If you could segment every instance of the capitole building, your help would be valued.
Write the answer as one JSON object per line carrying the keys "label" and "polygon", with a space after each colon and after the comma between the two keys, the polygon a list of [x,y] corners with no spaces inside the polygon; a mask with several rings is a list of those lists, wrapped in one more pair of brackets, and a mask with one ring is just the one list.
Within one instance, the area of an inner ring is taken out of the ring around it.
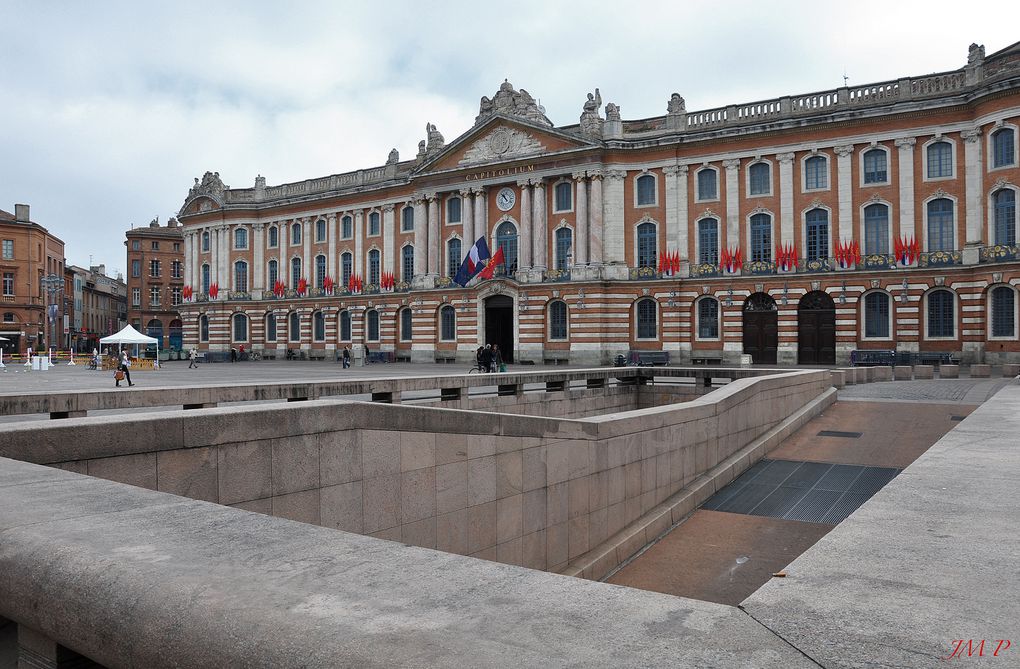
{"label": "capitole building", "polygon": [[[402,162],[394,149],[384,165],[272,187],[257,176],[254,188],[229,189],[214,172],[196,180],[178,216],[184,227],[186,284],[182,314],[185,344],[214,354],[240,345],[282,358],[288,350],[307,358],[333,358],[347,344],[390,358],[423,361],[471,360],[479,345],[497,342],[511,362],[608,364],[620,352],[667,351],[673,363],[751,359],[756,363],[846,364],[851,350],[945,351],[965,362],[1020,361],[1016,204],[1020,181],[1020,42],[989,56],[976,44],[959,70],[690,112],[681,96],[673,93],[664,116],[624,121],[620,107],[594,91],[582,105],[579,124],[556,127],[529,93],[504,82],[492,98],[483,96],[474,126],[449,143],[431,123],[414,159]],[[450,280],[476,238],[507,257],[494,278],[458,286]]]}

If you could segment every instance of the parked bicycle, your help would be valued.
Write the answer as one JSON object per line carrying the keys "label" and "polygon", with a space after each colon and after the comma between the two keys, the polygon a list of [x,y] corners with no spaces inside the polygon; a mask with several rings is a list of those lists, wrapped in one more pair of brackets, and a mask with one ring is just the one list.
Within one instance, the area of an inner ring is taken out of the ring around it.
{"label": "parked bicycle", "polygon": [[262,360],[262,353],[256,350],[251,350],[248,354],[250,361],[258,361]]}

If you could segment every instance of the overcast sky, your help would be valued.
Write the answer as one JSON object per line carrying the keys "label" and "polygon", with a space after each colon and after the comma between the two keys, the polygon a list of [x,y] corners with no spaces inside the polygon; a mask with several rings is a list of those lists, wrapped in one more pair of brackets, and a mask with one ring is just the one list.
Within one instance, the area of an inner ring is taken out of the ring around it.
{"label": "overcast sky", "polygon": [[110,274],[125,268],[124,230],[176,215],[194,178],[211,169],[233,188],[251,187],[258,173],[271,185],[380,165],[394,146],[404,160],[413,157],[428,121],[436,124],[449,142],[471,127],[481,95],[492,96],[504,78],[538,98],[556,126],[577,123],[586,94],[599,86],[604,101],[620,104],[624,119],[663,115],[671,92],[679,92],[693,110],[838,87],[845,71],[851,86],[963,67],[970,42],[983,43],[989,54],[1020,39],[1020,10],[1015,2],[984,2],[967,9],[956,2],[645,2],[630,0],[479,2],[187,2],[0,2],[0,208],[13,213],[15,203],[29,203],[33,219],[64,240],[68,264],[105,263]]}

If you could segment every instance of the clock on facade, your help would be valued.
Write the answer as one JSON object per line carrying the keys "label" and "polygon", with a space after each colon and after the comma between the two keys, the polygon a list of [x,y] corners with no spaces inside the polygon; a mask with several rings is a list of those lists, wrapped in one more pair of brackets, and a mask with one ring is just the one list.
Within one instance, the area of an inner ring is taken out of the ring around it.
{"label": "clock on facade", "polygon": [[496,203],[498,208],[502,211],[508,211],[515,205],[516,199],[515,191],[509,187],[504,187],[496,194]]}

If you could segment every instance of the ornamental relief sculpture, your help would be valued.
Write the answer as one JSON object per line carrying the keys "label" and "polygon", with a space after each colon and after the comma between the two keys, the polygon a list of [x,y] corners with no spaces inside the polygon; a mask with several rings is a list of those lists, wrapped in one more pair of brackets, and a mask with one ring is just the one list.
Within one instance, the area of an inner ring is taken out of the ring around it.
{"label": "ornamental relief sculpture", "polygon": [[522,131],[504,126],[499,126],[487,135],[478,140],[467,149],[458,164],[465,165],[488,162],[527,155],[537,154],[546,150],[543,144],[531,135]]}

